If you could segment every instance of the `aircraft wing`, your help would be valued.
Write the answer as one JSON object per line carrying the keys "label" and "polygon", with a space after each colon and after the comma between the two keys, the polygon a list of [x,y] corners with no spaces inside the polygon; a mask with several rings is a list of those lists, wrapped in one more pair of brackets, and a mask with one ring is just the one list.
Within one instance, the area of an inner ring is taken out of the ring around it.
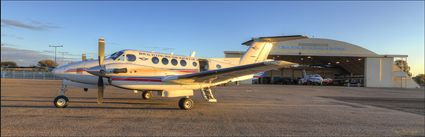
{"label": "aircraft wing", "polygon": [[163,81],[167,81],[175,83],[183,84],[202,83],[213,83],[220,82],[244,76],[255,74],[261,72],[270,70],[280,68],[287,66],[293,65],[294,63],[283,61],[266,61],[264,62],[257,63],[251,64],[238,66],[227,68],[213,70],[196,73],[188,74],[184,75],[172,76],[164,78]]}

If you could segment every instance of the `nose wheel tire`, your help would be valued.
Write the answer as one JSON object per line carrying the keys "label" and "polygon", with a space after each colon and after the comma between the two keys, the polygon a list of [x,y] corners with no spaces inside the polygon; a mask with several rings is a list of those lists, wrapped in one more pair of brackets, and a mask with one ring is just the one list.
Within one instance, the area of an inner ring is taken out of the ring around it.
{"label": "nose wheel tire", "polygon": [[59,108],[63,108],[67,107],[69,100],[66,96],[61,95],[59,96],[58,96],[54,99],[53,104],[54,102],[55,107]]}
{"label": "nose wheel tire", "polygon": [[194,101],[192,99],[188,98],[181,98],[179,101],[179,105],[180,109],[189,110],[193,108],[194,106]]}
{"label": "nose wheel tire", "polygon": [[142,93],[142,98],[146,100],[153,98],[152,97],[152,93],[150,91],[146,91]]}

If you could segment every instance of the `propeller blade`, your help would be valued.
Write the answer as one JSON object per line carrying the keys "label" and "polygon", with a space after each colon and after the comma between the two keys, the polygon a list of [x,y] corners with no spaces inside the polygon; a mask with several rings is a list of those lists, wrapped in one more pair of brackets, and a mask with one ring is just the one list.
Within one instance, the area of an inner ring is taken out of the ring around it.
{"label": "propeller blade", "polygon": [[103,102],[104,84],[102,75],[103,77],[104,75],[104,56],[105,44],[104,39],[105,38],[101,37],[98,42],[98,57],[99,65],[100,69],[98,73],[99,76],[98,81],[98,92],[97,103],[100,104]]}
{"label": "propeller blade", "polygon": [[103,102],[103,98],[104,88],[103,78],[101,77],[99,77],[98,82],[98,92],[97,103],[100,104]]}
{"label": "propeller blade", "polygon": [[104,54],[105,46],[105,42],[103,37],[101,37],[100,39],[99,37],[98,46],[98,52],[99,66],[102,66],[104,63]]}

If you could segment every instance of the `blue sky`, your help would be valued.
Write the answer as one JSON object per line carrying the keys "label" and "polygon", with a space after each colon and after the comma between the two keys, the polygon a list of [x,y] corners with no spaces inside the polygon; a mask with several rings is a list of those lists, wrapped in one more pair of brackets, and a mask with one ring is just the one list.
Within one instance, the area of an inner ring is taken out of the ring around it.
{"label": "blue sky", "polygon": [[22,49],[41,51],[54,50],[47,45],[63,44],[64,48],[58,49],[77,55],[83,52],[90,53],[97,53],[97,37],[104,36],[107,43],[107,54],[122,49],[130,49],[153,50],[160,52],[172,52],[164,48],[173,48],[173,52],[177,54],[189,55],[190,51],[197,51],[197,56],[204,57],[224,57],[223,50],[245,50],[241,43],[253,37],[264,36],[302,34],[312,37],[327,38],[349,42],[369,49],[379,54],[404,54],[409,55],[408,60],[414,74],[424,73],[424,1],[408,2],[346,2],[329,1],[325,2],[244,2],[240,1],[226,2],[172,2],[102,1],[93,1],[89,2],[79,1],[70,2],[38,1],[1,1],[2,34],[1,39],[5,46]]}

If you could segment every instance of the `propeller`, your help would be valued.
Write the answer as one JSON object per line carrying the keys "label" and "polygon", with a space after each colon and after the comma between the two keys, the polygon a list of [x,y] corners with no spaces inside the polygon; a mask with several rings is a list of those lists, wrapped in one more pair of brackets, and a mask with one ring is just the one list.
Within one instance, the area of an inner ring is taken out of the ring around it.
{"label": "propeller", "polygon": [[98,77],[98,82],[97,87],[98,85],[98,90],[97,103],[100,104],[103,102],[104,84],[102,74],[105,74],[104,61],[104,54],[105,44],[104,39],[105,38],[101,37],[98,42],[98,58],[100,70],[100,75]]}

